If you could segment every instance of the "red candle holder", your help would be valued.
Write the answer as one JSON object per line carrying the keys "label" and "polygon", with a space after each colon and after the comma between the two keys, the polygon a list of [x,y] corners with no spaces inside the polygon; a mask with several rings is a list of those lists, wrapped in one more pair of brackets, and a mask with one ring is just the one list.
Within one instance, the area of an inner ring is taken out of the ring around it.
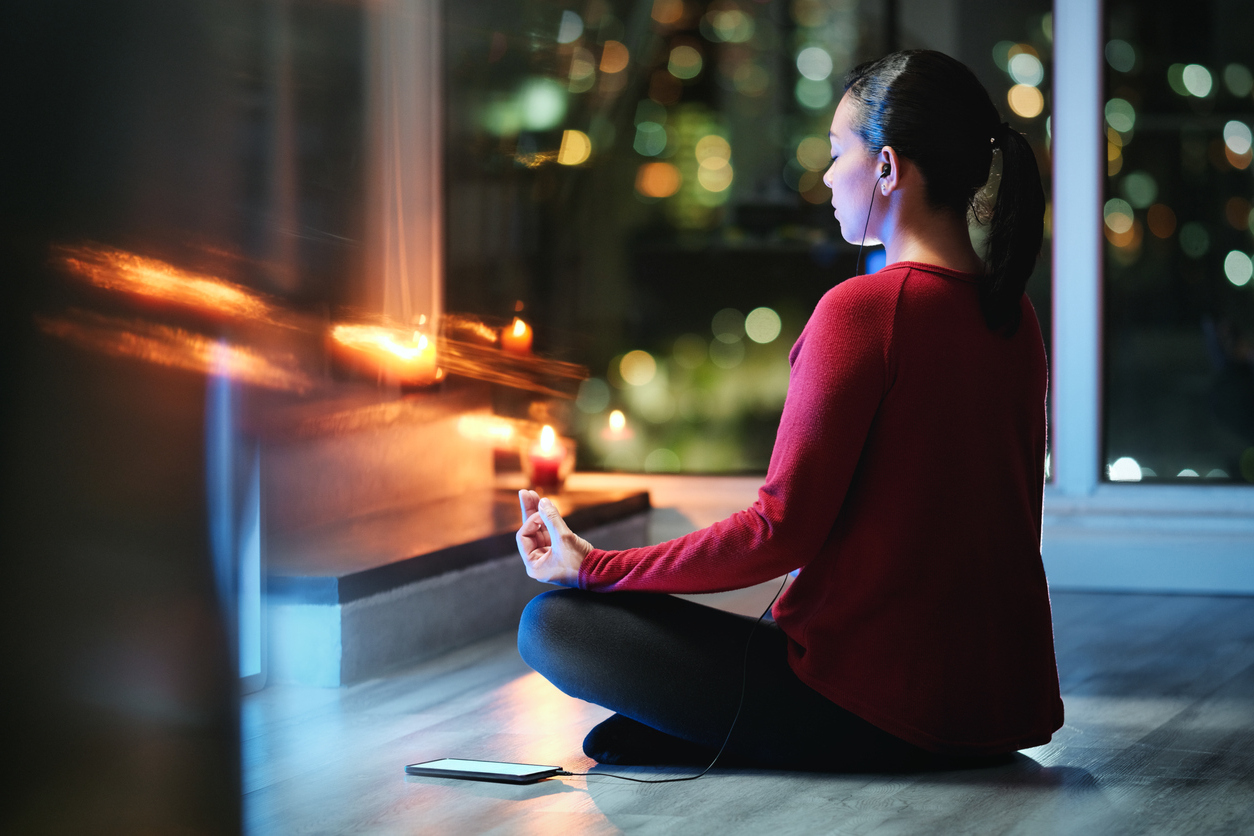
{"label": "red candle holder", "polygon": [[539,438],[526,443],[520,453],[520,457],[524,473],[531,488],[541,492],[557,492],[561,490],[567,477],[573,472],[575,461],[575,444],[571,439],[559,438],[551,426],[545,425]]}

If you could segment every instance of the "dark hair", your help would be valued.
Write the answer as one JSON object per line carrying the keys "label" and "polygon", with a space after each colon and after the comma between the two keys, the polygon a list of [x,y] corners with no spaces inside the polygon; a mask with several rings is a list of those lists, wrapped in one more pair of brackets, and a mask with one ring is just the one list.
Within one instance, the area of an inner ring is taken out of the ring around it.
{"label": "dark hair", "polygon": [[994,148],[1002,152],[1001,182],[992,211],[985,258],[988,269],[980,285],[980,304],[988,327],[1012,335],[1020,323],[1020,300],[1041,249],[1045,200],[1034,152],[1024,136],[1002,121],[986,90],[967,66],[944,54],[926,49],[897,52],[854,68],[845,80],[845,90],[855,104],[852,129],[875,152],[887,145],[916,165],[925,179],[927,200],[933,207],[951,210],[964,217],[968,208],[975,210],[975,194],[989,181]]}

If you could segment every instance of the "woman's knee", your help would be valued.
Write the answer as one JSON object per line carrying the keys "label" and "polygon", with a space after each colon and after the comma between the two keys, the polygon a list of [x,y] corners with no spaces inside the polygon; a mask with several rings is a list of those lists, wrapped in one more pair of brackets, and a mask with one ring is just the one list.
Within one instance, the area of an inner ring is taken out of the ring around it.
{"label": "woman's knee", "polygon": [[518,650],[524,661],[534,669],[544,674],[555,653],[562,653],[562,648],[570,643],[572,633],[581,620],[578,613],[582,606],[582,598],[593,593],[575,589],[557,589],[540,594],[529,602],[521,615],[518,633]]}

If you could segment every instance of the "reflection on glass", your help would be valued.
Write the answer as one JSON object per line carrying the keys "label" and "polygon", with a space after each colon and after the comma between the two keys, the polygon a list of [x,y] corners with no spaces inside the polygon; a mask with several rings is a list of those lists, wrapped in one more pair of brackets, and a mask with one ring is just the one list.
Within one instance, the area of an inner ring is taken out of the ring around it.
{"label": "reflection on glass", "polygon": [[1106,302],[1105,454],[1106,476],[1111,481],[1175,481],[1186,484],[1254,483],[1254,296],[1249,282],[1254,270],[1250,201],[1251,126],[1254,122],[1254,46],[1246,36],[1254,22],[1250,5],[1211,1],[1186,6],[1165,0],[1109,3],[1109,40],[1105,46],[1107,103]]}

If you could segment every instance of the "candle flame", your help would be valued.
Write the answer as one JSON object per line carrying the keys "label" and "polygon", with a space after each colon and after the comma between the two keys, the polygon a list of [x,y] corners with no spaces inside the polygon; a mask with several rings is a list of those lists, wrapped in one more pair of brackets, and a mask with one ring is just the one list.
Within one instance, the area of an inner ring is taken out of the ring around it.
{"label": "candle flame", "polygon": [[413,362],[427,354],[432,354],[428,337],[420,332],[414,331],[410,340],[400,336],[403,332],[381,326],[363,325],[348,325],[340,324],[332,328],[332,337],[341,344],[367,353],[389,355],[406,362]]}
{"label": "candle flame", "polygon": [[526,323],[522,319],[515,317],[512,332],[514,337],[521,337],[526,333],[527,327]]}
{"label": "candle flame", "polygon": [[608,420],[609,428],[615,432],[621,432],[626,424],[625,414],[620,410],[613,410],[610,415]]}
{"label": "candle flame", "polygon": [[540,443],[540,448],[543,453],[548,454],[552,452],[556,446],[556,434],[554,428],[550,425],[544,425],[541,432]]}

